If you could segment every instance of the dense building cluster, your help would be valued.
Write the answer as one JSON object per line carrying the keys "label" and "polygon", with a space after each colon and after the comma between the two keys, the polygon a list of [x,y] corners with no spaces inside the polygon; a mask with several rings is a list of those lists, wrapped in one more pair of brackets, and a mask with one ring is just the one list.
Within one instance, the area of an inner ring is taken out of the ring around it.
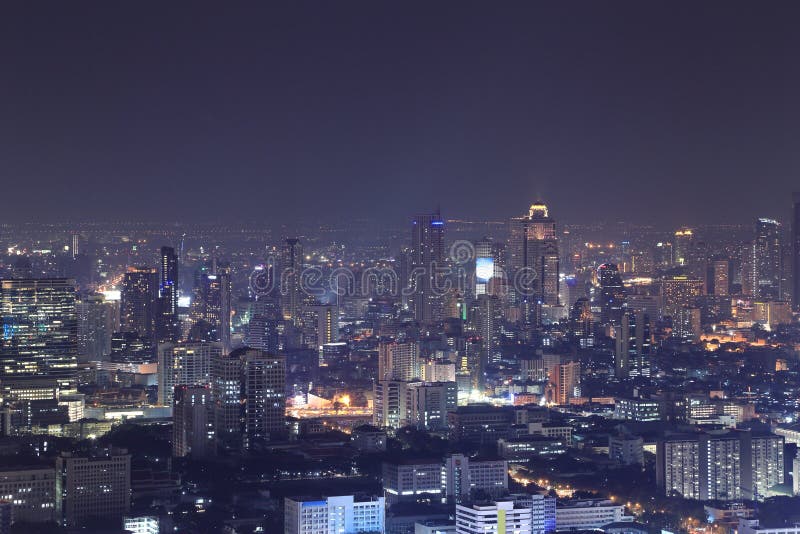
{"label": "dense building cluster", "polygon": [[791,523],[800,490],[800,329],[795,316],[800,299],[800,198],[796,195],[793,225],[762,217],[752,224],[659,230],[631,225],[562,226],[542,201],[502,223],[448,220],[438,211],[412,217],[407,226],[379,237],[349,227],[300,229],[291,238],[259,228],[78,225],[70,233],[44,225],[1,229],[7,252],[0,264],[0,395],[0,530],[100,528],[147,532],[432,533],[602,531],[613,533],[715,529],[762,532],[758,521],[780,517]]}

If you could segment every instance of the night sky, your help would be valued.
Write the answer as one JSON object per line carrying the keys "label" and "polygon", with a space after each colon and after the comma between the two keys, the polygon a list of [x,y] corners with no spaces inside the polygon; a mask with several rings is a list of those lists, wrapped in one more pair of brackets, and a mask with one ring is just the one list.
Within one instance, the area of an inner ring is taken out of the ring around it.
{"label": "night sky", "polygon": [[0,5],[0,166],[3,222],[39,219],[250,220],[281,221],[375,217],[393,221],[440,205],[445,216],[501,219],[524,212],[533,199],[545,199],[557,220],[577,223],[624,220],[660,224],[746,222],[757,215],[786,216],[791,192],[800,188],[800,2],[463,2],[342,1],[304,2],[123,2],[7,2]]}

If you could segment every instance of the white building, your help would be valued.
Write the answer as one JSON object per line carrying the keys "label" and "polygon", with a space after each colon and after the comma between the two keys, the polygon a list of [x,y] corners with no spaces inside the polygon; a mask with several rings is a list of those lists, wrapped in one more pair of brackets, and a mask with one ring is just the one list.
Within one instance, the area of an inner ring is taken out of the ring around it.
{"label": "white building", "polygon": [[759,520],[755,519],[749,519],[741,518],[739,522],[737,530],[738,534],[800,534],[800,526],[785,526],[772,528],[768,528],[759,526]]}
{"label": "white building", "polygon": [[515,504],[524,508],[530,508],[532,513],[531,534],[545,534],[556,530],[556,498],[550,495],[536,494],[514,494],[509,497],[513,499]]}
{"label": "white building", "polygon": [[211,383],[211,358],[222,356],[222,343],[163,343],[158,345],[158,401],[160,405],[172,406],[174,387],[178,385],[203,385]]}
{"label": "white building", "polygon": [[800,495],[800,452],[798,455],[793,461],[793,472],[792,470],[793,478],[793,495]]}
{"label": "white building", "polygon": [[532,512],[530,508],[516,506],[513,501],[501,501],[490,503],[478,503],[468,506],[456,505],[456,534],[472,534],[476,533],[487,534],[527,534],[531,532]]}
{"label": "white building", "polygon": [[364,500],[356,499],[353,495],[328,497],[323,500],[308,500],[301,498],[285,498],[285,534],[353,533],[370,532],[383,532],[385,528],[385,503],[383,497],[372,497]]}
{"label": "white building", "polygon": [[616,505],[611,500],[595,499],[575,500],[558,501],[556,508],[556,530],[559,531],[599,529],[607,524],[618,522],[632,522],[634,517],[625,515],[623,505]]}
{"label": "white building", "polygon": [[643,438],[626,434],[620,435],[611,435],[609,438],[609,458],[622,465],[644,465],[644,457]]}
{"label": "white building", "polygon": [[442,467],[442,473],[441,478],[443,494],[446,499],[459,503],[468,500],[473,491],[482,490],[494,497],[500,496],[508,490],[508,464],[506,460],[478,460],[472,459],[462,454],[452,454],[445,457]]}
{"label": "white building", "polygon": [[126,516],[123,520],[123,528],[133,534],[159,534],[159,519],[155,516]]}

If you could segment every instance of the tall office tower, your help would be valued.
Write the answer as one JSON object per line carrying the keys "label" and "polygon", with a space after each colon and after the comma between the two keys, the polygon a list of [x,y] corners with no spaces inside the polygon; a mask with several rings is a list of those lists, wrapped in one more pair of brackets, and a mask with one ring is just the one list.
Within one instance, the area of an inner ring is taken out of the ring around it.
{"label": "tall office tower", "polygon": [[714,258],[710,264],[710,272],[708,278],[709,283],[707,289],[709,294],[724,297],[730,294],[731,273],[730,260],[726,258]]}
{"label": "tall office tower", "polygon": [[667,496],[679,495],[687,499],[700,499],[700,444],[696,435],[671,436],[657,444],[657,466],[656,470],[657,484]]}
{"label": "tall office tower", "polygon": [[503,244],[494,242],[492,238],[486,237],[474,243],[475,250],[474,269],[474,280],[473,295],[478,296],[482,294],[500,295],[504,294],[506,280],[503,268],[504,258],[504,249]]}
{"label": "tall office tower", "polygon": [[393,380],[376,380],[373,384],[373,423],[376,427],[397,429],[410,424],[413,411],[411,404],[411,397],[408,391],[409,382]]}
{"label": "tall office tower", "polygon": [[516,505],[513,501],[500,501],[496,502],[475,503],[468,505],[456,504],[456,534],[482,533],[503,534],[526,533],[532,532],[532,509]]}
{"label": "tall office tower", "polygon": [[699,307],[685,307],[678,310],[678,313],[672,317],[672,326],[673,324],[672,336],[680,339],[686,342],[694,343],[698,342],[702,333],[701,310]]}
{"label": "tall office tower", "polygon": [[262,353],[249,348],[239,348],[228,354],[219,353],[211,357],[211,382],[213,405],[213,425],[219,444],[224,448],[233,450],[241,448],[242,440],[241,409],[242,393],[241,389],[242,369],[242,356],[249,352]]}
{"label": "tall office tower", "polygon": [[683,266],[687,265],[690,261],[693,244],[693,231],[688,228],[683,228],[676,231],[674,235],[673,254],[673,261],[674,265]]}
{"label": "tall office tower", "polygon": [[551,373],[551,380],[554,385],[554,402],[559,405],[568,405],[570,399],[580,396],[580,389],[581,369],[580,362],[575,361],[562,363],[555,365]]}
{"label": "tall office tower", "polygon": [[762,500],[770,496],[768,490],[773,487],[784,483],[784,471],[785,467],[784,450],[785,438],[768,432],[748,431],[742,433],[741,459],[742,463],[741,471],[742,497],[749,500]]}
{"label": "tall office tower", "polygon": [[121,523],[123,515],[130,510],[131,477],[131,456],[123,449],[111,449],[92,456],[75,456],[70,453],[63,453],[56,459],[56,515],[61,525],[69,527],[80,526],[89,519],[99,518]]}
{"label": "tall office tower", "polygon": [[615,361],[615,375],[619,378],[636,377],[641,376],[650,377],[650,353],[651,343],[650,320],[648,315],[641,312],[627,311],[622,317],[621,324],[617,331]]}
{"label": "tall office tower", "polygon": [[278,281],[281,297],[282,311],[284,319],[292,322],[297,325],[299,324],[300,307],[302,299],[301,282],[303,263],[303,248],[298,238],[287,238],[284,243],[281,253],[281,273]]}
{"label": "tall office tower", "polygon": [[250,449],[257,447],[259,443],[280,439],[285,436],[287,431],[285,411],[286,363],[284,356],[273,356],[257,350],[248,350],[241,356],[242,364],[242,391],[244,398],[244,447]]}
{"label": "tall office tower", "polygon": [[197,272],[195,278],[194,300],[192,306],[193,336],[194,340],[211,341],[219,341],[226,352],[230,350],[231,342],[231,282],[229,269],[213,267],[210,271],[204,267]]}
{"label": "tall office tower", "polygon": [[165,406],[172,406],[174,388],[178,385],[208,385],[211,381],[211,360],[223,353],[222,343],[214,342],[177,343],[171,343],[158,344],[158,403]]}
{"label": "tall office tower", "polygon": [[498,297],[482,293],[473,304],[471,322],[476,334],[480,337],[482,346],[480,364],[481,372],[485,371],[488,364],[499,362],[502,356],[501,347],[501,331],[503,316],[502,303]]}
{"label": "tall office tower", "polygon": [[123,288],[121,294],[121,325],[123,331],[135,332],[151,341],[155,340],[155,323],[157,311],[158,291],[158,273],[156,269],[145,267],[133,267],[124,275]]}
{"label": "tall office tower", "polygon": [[654,262],[656,268],[661,269],[668,269],[674,265],[674,257],[673,244],[669,242],[657,242],[653,250]]}
{"label": "tall office tower", "polygon": [[743,245],[741,249],[741,292],[743,296],[751,298],[758,298],[758,285],[759,275],[758,271],[757,244],[754,242],[748,242]]}
{"label": "tall office tower", "polygon": [[413,218],[412,225],[412,242],[410,252],[410,265],[411,269],[409,285],[411,292],[409,299],[409,304],[416,320],[426,324],[433,323],[443,319],[443,297],[440,293],[443,286],[440,279],[442,275],[438,270],[445,266],[444,233],[444,222],[439,212],[432,214],[418,215]]}
{"label": "tall office tower", "polygon": [[2,316],[3,336],[0,342],[0,381],[3,399],[43,399],[54,398],[58,390],[74,390],[76,386],[78,344],[74,281],[67,279],[15,279],[0,281],[0,312]]}
{"label": "tall office tower", "polygon": [[72,234],[72,238],[71,253],[73,260],[80,254],[80,235],[76,233]]}
{"label": "tall office tower", "polygon": [[700,469],[699,486],[700,490],[699,499],[704,500],[737,500],[742,498],[741,485],[741,440],[737,432],[717,435],[705,434],[700,435],[699,457]]}
{"label": "tall office tower", "polygon": [[312,305],[310,306],[304,306],[302,313],[303,319],[304,345],[315,350],[319,350],[323,345],[337,341],[339,337],[338,312],[338,307],[334,305]]}
{"label": "tall office tower", "polygon": [[[510,234],[508,248],[508,261],[510,272],[509,290],[517,293],[517,301],[521,303],[526,301],[533,305],[540,303],[546,305],[559,305],[559,251],[554,218],[550,218],[547,206],[539,201],[531,205],[527,216],[512,218],[510,222]],[[518,275],[523,269],[534,277],[532,298],[526,298],[518,294],[521,288],[515,286],[518,281]]]}
{"label": "tall office tower", "polygon": [[409,396],[409,405],[411,409],[410,419],[418,428],[430,431],[439,431],[447,429],[447,413],[457,408],[457,382],[446,382],[428,383],[422,382],[413,382],[408,384],[407,389]]}
{"label": "tall office tower", "polygon": [[593,327],[594,317],[591,308],[591,304],[587,298],[581,297],[575,301],[570,314],[570,327],[571,333],[581,339],[590,339],[593,335]]}
{"label": "tall office tower", "polygon": [[599,298],[599,302],[601,310],[601,323],[604,325],[619,325],[622,317],[626,294],[622,279],[615,264],[607,263],[599,266],[597,273],[598,282],[600,287]]}
{"label": "tall office tower", "polygon": [[676,317],[682,308],[694,306],[697,298],[703,294],[704,284],[702,280],[683,275],[672,275],[663,277],[661,284],[661,291],[663,311],[662,316]]}
{"label": "tall office tower", "polygon": [[285,534],[336,533],[376,533],[385,531],[385,502],[383,497],[370,497],[366,499],[356,498],[352,495],[327,497],[321,500],[305,500],[301,498],[285,498]]}
{"label": "tall office tower", "polygon": [[83,362],[104,360],[111,352],[111,339],[119,324],[118,302],[114,301],[106,301],[103,295],[89,295],[81,298],[76,304],[78,343],[78,360]]}
{"label": "tall office tower", "polygon": [[156,322],[157,338],[158,342],[174,342],[180,340],[180,323],[178,315],[178,259],[174,248],[165,246],[161,250],[158,310]]}
{"label": "tall office tower", "polygon": [[178,385],[174,387],[173,398],[173,457],[190,457],[197,459],[213,455],[215,444],[215,436],[213,424],[212,401],[212,390],[207,385],[199,386]]}
{"label": "tall office tower", "polygon": [[262,350],[268,353],[277,353],[279,350],[279,327],[281,320],[279,316],[279,312],[264,311],[263,313],[257,313],[252,316],[245,329],[245,337],[244,342],[245,346]]}
{"label": "tall office tower", "polygon": [[759,218],[756,223],[756,236],[754,241],[756,254],[756,289],[755,296],[762,299],[777,300],[782,297],[782,289],[781,285],[782,275],[782,264],[781,225],[776,220],[765,218]]}
{"label": "tall office tower", "polygon": [[792,228],[791,226],[792,238],[792,302],[795,310],[800,309],[800,193],[796,192],[792,196],[793,205]]}
{"label": "tall office tower", "polygon": [[410,381],[420,377],[419,360],[420,353],[419,346],[416,342],[404,341],[406,342],[391,341],[393,342],[380,342],[378,349],[378,355],[379,371],[378,376],[379,380],[393,380]]}

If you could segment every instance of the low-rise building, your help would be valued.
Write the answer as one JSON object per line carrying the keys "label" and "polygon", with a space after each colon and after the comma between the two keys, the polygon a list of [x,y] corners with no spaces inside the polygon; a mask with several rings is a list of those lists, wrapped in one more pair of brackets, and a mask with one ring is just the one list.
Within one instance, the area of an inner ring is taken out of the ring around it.
{"label": "low-rise building", "polygon": [[315,534],[323,532],[369,533],[385,531],[385,505],[383,497],[356,498],[353,494],[348,496],[334,496],[320,499],[302,498],[285,498],[285,534]]}
{"label": "low-rise building", "polygon": [[556,531],[562,531],[599,529],[608,524],[622,522],[633,522],[633,517],[625,515],[623,505],[618,505],[609,500],[600,499],[559,500],[556,506]]}

